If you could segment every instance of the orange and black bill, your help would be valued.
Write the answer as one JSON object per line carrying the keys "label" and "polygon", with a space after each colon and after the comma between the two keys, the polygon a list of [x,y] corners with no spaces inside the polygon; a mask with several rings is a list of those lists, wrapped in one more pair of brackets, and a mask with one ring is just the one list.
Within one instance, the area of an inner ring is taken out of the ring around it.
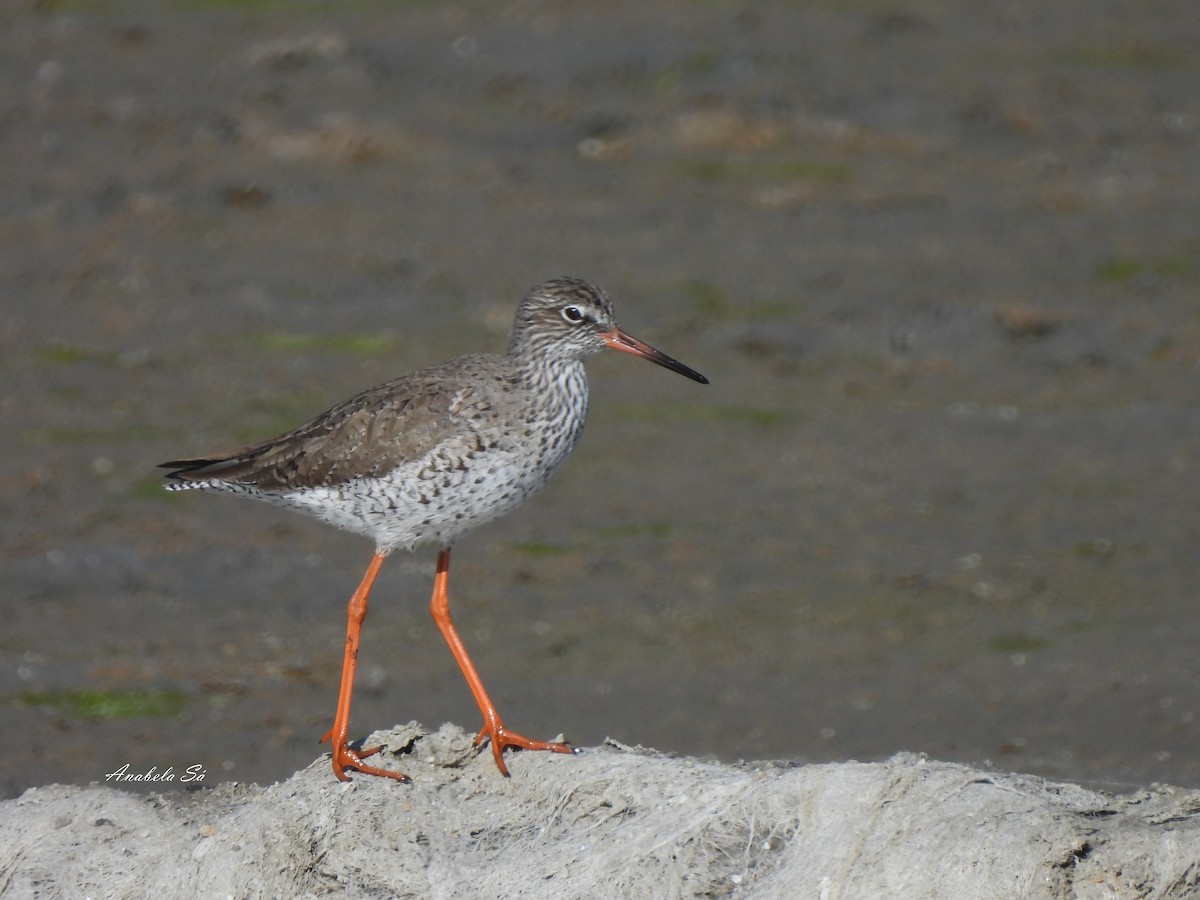
{"label": "orange and black bill", "polygon": [[709,384],[706,377],[642,341],[624,332],[618,328],[603,335],[607,347],[640,357],[684,376],[701,384]]}

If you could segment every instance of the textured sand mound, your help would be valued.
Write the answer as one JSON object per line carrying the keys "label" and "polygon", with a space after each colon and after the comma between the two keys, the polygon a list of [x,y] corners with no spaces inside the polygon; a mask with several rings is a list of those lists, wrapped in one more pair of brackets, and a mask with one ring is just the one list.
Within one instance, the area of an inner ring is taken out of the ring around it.
{"label": "textured sand mound", "polygon": [[326,758],[270,788],[226,783],[212,790],[139,796],[104,787],[43,787],[0,805],[0,892],[6,896],[117,896],[644,897],[720,896],[845,898],[1190,897],[1200,881],[1200,792],[1159,788],[1119,798],[1031,777],[985,772],[905,754],[883,763],[791,767],[768,764],[729,766],[609,746],[570,756],[513,753],[511,780],[498,776],[488,754],[473,753],[469,735],[449,725],[432,734],[413,724],[371,737],[387,747],[379,758],[413,776],[412,785],[359,776],[346,785],[333,780]]}

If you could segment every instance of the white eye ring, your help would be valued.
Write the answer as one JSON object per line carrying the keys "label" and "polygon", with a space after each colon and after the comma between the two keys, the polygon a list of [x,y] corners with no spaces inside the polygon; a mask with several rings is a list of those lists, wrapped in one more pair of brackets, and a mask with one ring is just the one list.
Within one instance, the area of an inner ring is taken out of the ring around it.
{"label": "white eye ring", "polygon": [[586,319],[585,315],[579,307],[573,305],[569,305],[562,308],[561,313],[562,318],[567,322],[571,324],[580,324]]}

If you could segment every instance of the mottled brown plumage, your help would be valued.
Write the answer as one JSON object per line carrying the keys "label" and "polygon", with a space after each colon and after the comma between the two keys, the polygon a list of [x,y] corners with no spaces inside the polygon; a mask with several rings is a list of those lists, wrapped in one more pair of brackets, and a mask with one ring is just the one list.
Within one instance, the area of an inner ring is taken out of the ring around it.
{"label": "mottled brown plumage", "polygon": [[169,490],[205,489],[244,494],[283,507],[299,510],[336,526],[374,538],[376,554],[349,606],[346,651],[337,713],[330,733],[335,774],[344,781],[346,769],[403,779],[398,774],[363,764],[362,757],[373,751],[355,751],[346,745],[350,699],[360,630],[369,591],[382,560],[394,550],[436,541],[441,547],[431,610],[485,716],[476,744],[489,738],[498,768],[507,775],[501,752],[505,746],[568,752],[566,744],[531,741],[504,729],[451,623],[446,596],[450,544],[466,532],[509,511],[544,483],[571,452],[582,431],[589,397],[582,359],[607,347],[635,354],[705,384],[704,377],[618,329],[607,297],[594,286],[575,278],[558,278],[535,287],[518,307],[506,354],[472,354],[391,381],[355,395],[293,431],[229,454],[168,461]]}
{"label": "mottled brown plumage", "polygon": [[359,477],[379,477],[412,460],[417,459],[459,430],[458,424],[449,416],[449,396],[440,389],[436,371],[433,378],[410,376],[372,388],[336,406],[291,432],[219,457],[173,461],[162,465],[179,470],[171,476],[189,482],[216,480],[251,486],[261,492],[283,491],[338,484]]}

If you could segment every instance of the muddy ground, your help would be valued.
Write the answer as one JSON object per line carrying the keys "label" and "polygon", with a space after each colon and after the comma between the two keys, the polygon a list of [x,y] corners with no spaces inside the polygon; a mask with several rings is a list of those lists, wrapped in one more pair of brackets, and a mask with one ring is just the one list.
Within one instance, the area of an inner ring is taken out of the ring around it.
{"label": "muddy ground", "polygon": [[[241,444],[288,428],[361,388],[461,352],[502,348],[514,305],[526,287],[553,274],[580,274],[609,290],[625,328],[709,375],[706,388],[625,356],[595,360],[589,433],[555,481],[522,509],[458,545],[451,587],[456,620],[509,726],[594,746],[604,738],[719,759],[880,760],[902,750],[1125,790],[1154,780],[1200,786],[1200,617],[1196,616],[1200,329],[1200,24],[1189,1],[1095,3],[725,3],[487,4],[11,3],[0,36],[0,372],[0,604],[0,791],[99,780],[121,766],[205,766],[211,780],[275,782],[310,762],[333,711],[347,599],[370,555],[370,544],[270,507],[230,498],[162,493],[156,462]],[[475,725],[476,710],[426,612],[433,550],[389,561],[367,620],[354,733],[414,720]]]}

